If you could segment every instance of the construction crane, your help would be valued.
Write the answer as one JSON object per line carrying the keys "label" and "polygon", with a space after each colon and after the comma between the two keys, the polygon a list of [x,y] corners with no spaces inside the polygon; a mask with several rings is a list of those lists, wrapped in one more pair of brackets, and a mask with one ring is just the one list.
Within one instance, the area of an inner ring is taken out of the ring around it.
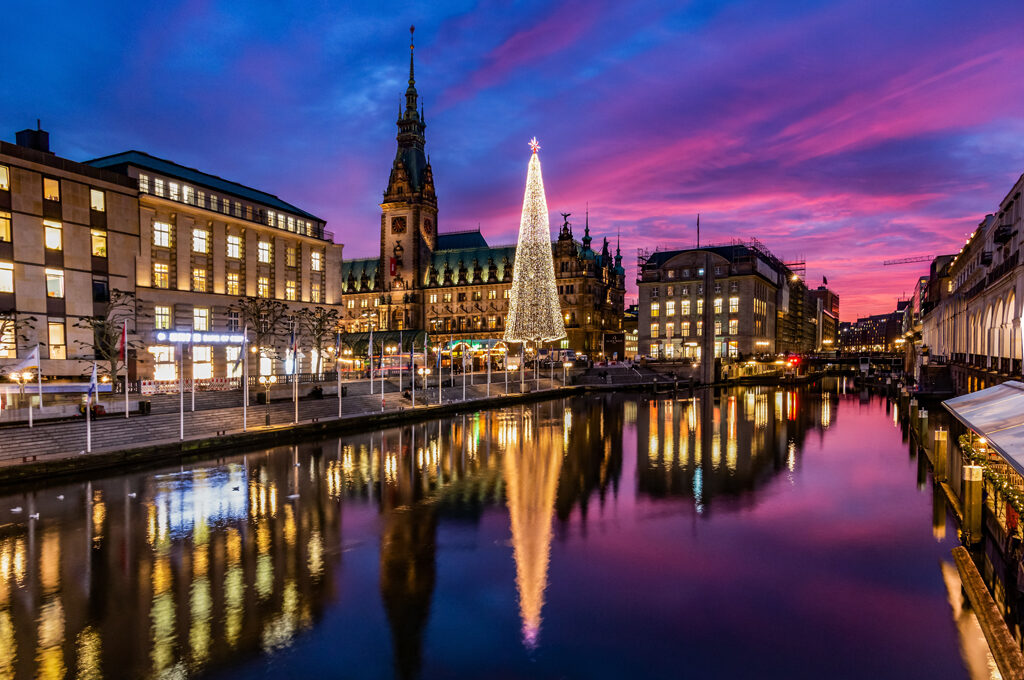
{"label": "construction crane", "polygon": [[931,262],[935,257],[931,255],[925,255],[923,256],[916,256],[897,259],[887,260],[883,262],[883,266],[888,266],[924,262]]}

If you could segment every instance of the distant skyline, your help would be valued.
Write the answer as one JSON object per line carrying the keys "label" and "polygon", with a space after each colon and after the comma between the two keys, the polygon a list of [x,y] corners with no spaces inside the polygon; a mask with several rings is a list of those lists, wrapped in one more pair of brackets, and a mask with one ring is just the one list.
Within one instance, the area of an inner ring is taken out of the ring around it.
{"label": "distant skyline", "polygon": [[435,173],[441,231],[481,228],[491,244],[516,242],[531,137],[538,137],[553,227],[569,211],[575,232],[581,236],[586,203],[594,236],[614,238],[621,231],[629,294],[634,296],[636,248],[692,247],[697,212],[704,244],[756,237],[783,259],[806,258],[808,285],[816,288],[824,275],[840,297],[842,319],[889,311],[927,269],[927,263],[882,268],[882,260],[954,252],[1024,171],[1024,5],[1019,0],[982,3],[856,0],[833,2],[456,2],[374,4],[372,9],[335,3],[235,3],[194,0],[178,3],[25,3],[6,8],[5,23],[14,28],[0,45],[5,75],[0,81],[0,138],[41,121],[56,154],[80,161],[133,148],[267,191],[325,219],[348,258],[377,254],[380,202],[395,151],[395,120],[408,75],[409,24],[416,24],[416,81],[426,113],[427,150]]}

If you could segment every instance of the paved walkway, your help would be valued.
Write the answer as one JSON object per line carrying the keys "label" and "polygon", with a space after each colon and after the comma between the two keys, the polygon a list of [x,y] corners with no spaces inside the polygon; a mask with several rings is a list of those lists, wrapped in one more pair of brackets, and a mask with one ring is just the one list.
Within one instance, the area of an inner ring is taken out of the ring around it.
{"label": "paved walkway", "polygon": [[[130,419],[114,416],[98,418],[92,422],[92,452],[126,449],[157,442],[178,440],[182,424],[178,406],[178,395],[164,395],[154,399],[153,412],[148,415],[133,415]],[[84,453],[86,446],[86,424],[84,419],[40,424],[31,429],[26,426],[0,428],[0,465],[16,465],[31,457],[48,458]],[[202,439],[222,433],[242,432],[241,391],[197,393],[197,411],[190,411],[191,395],[185,393],[184,439]],[[342,400],[343,417],[355,417],[382,412],[379,381],[374,384],[375,393],[370,395],[368,380],[345,383],[347,394]],[[271,427],[294,423],[294,401],[276,401],[284,393],[276,393],[270,406],[250,404],[247,415],[248,430],[255,431],[265,427],[268,412]],[[319,399],[299,399],[299,423],[338,418],[338,403],[335,394]],[[397,381],[385,381],[384,412],[413,409],[413,403],[397,390]],[[476,385],[466,383],[465,396],[467,401],[485,399],[488,394],[485,375],[475,375]],[[462,377],[456,376],[453,387],[443,387],[442,403],[462,402],[463,398]],[[438,404],[437,385],[427,390],[416,390],[417,406]],[[505,395],[504,374],[491,375],[490,397]],[[542,390],[562,386],[560,376],[555,381],[542,377],[538,386]],[[518,393],[519,383],[509,382],[509,393]],[[311,385],[300,386],[300,394],[307,394]],[[533,380],[530,388],[538,387]]]}

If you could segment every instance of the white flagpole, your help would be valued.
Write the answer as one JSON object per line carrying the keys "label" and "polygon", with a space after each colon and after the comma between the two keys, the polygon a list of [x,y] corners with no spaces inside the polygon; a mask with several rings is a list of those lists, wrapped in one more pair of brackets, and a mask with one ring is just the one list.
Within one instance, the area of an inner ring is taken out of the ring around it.
{"label": "white flagpole", "polygon": [[401,356],[404,354],[403,337],[403,331],[404,330],[400,329],[400,339],[398,352],[399,356],[403,358],[400,360],[399,371],[399,386],[398,390],[400,394],[402,392],[403,382],[404,357]]}
{"label": "white flagpole", "polygon": [[294,414],[293,419],[293,423],[298,424],[298,410],[298,342],[297,329],[294,320],[292,333],[293,337],[292,350],[293,368],[292,373],[293,395]]}
{"label": "white flagpole", "polygon": [[[30,428],[33,428],[33,410],[30,395],[28,397],[28,423]],[[37,342],[36,355],[36,363],[40,365],[36,367],[38,372],[41,367],[41,360],[39,357],[39,345]],[[19,375],[19,390],[24,391],[24,384],[21,377]]]}
{"label": "white flagpole", "polygon": [[369,372],[370,394],[374,393],[373,384],[373,325],[371,321],[369,333],[368,353],[369,359]]}
{"label": "white flagpole", "polygon": [[123,336],[122,334],[123,357],[125,373],[124,385],[125,399],[125,418],[129,419],[130,406],[128,390],[128,371],[127,354],[128,350],[127,345],[127,317],[124,321]]}
{"label": "white flagpole", "polygon": [[416,393],[416,374],[415,351],[415,334],[411,344],[411,378],[412,388],[411,392],[412,396],[412,403],[414,409],[416,405],[415,391]]}
{"label": "white flagpole", "polygon": [[242,412],[243,418],[242,429],[243,433],[247,431],[247,415],[248,393],[248,357],[249,349],[247,345],[247,324],[245,327],[245,334],[242,343],[242,349],[243,355],[242,359],[243,365],[242,387],[243,405]]}
{"label": "white flagpole", "polygon": [[504,357],[504,365],[505,393],[507,396],[508,392],[508,361],[509,351],[506,343],[506,347]]}
{"label": "white flagpole", "polygon": [[491,347],[488,345],[486,357],[487,365],[487,391],[486,393],[489,398],[490,394],[491,374]]}
{"label": "white flagpole", "polygon": [[342,418],[342,394],[343,392],[341,379],[340,342],[337,346],[336,359],[337,389],[338,409],[338,418]]}
{"label": "white flagpole", "polygon": [[463,401],[467,400],[466,399],[466,346],[467,345],[463,344],[462,357],[463,389]]}
{"label": "white flagpole", "polygon": [[[91,393],[87,394],[86,410],[87,438],[86,452],[91,453],[92,446],[91,435]],[[96,371],[96,364],[94,360],[92,376],[95,377]],[[90,379],[90,390],[92,390],[92,379]]]}
{"label": "white flagpole", "polygon": [[178,343],[179,357],[179,440],[183,440],[184,436],[184,409],[183,390],[184,344]]}
{"label": "white flagpole", "polygon": [[39,399],[39,403],[40,417],[42,417],[43,398],[42,383],[41,379],[42,367],[41,356],[38,341],[36,350],[37,354],[37,387]]}
{"label": "white flagpole", "polygon": [[438,398],[438,404],[440,405],[442,402],[442,375],[441,352],[441,346],[439,343],[437,353],[437,364]]}
{"label": "white flagpole", "polygon": [[193,340],[190,339],[189,349],[191,370],[192,374],[190,378],[191,394],[191,411],[195,412],[195,384],[196,380],[195,376],[194,347]]}

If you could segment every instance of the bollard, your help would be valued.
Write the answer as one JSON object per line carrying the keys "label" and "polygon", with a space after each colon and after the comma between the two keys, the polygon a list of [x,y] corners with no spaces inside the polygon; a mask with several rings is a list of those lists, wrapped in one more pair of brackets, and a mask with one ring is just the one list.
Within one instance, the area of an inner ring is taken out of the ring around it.
{"label": "bollard", "polygon": [[919,441],[922,448],[927,448],[928,440],[928,411],[925,409],[920,409],[918,416],[918,427]]}
{"label": "bollard", "polygon": [[934,438],[932,452],[933,476],[934,481],[939,482],[947,482],[948,447],[948,432],[942,428],[934,432]]}
{"label": "bollard", "polygon": [[909,424],[913,425],[917,421],[918,415],[918,403],[916,398],[911,398],[909,402]]}
{"label": "bollard", "polygon": [[976,465],[964,465],[963,470],[963,533],[968,544],[981,541],[982,515],[982,507],[983,467]]}

